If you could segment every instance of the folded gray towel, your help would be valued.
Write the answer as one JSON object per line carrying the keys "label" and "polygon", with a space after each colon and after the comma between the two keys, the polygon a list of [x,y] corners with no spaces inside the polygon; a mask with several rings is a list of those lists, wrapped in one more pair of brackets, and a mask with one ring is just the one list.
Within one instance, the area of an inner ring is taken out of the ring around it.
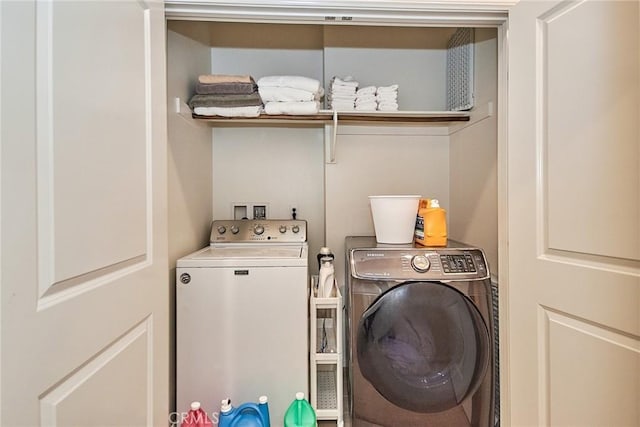
{"label": "folded gray towel", "polygon": [[258,86],[255,82],[249,83],[235,83],[232,82],[228,83],[215,83],[211,84],[197,83],[195,89],[197,94],[249,94],[257,91]]}
{"label": "folded gray towel", "polygon": [[262,100],[260,96],[257,92],[249,94],[238,94],[216,95],[208,95],[196,94],[190,99],[188,104],[190,108],[203,107],[233,107],[256,106],[262,105]]}

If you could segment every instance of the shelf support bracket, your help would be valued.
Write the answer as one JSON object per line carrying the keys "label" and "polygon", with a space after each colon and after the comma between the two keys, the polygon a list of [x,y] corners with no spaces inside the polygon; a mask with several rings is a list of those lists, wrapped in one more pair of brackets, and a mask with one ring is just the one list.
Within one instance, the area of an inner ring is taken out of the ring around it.
{"label": "shelf support bracket", "polygon": [[324,127],[325,156],[325,163],[330,164],[336,164],[336,157],[335,153],[336,149],[337,134],[338,122],[338,114],[336,110],[333,110],[332,124],[325,124]]}
{"label": "shelf support bracket", "polygon": [[193,126],[207,126],[206,124],[198,120],[193,119],[192,115],[192,111],[190,107],[179,97],[173,97],[173,113],[180,117],[188,123]]}
{"label": "shelf support bracket", "polygon": [[191,111],[187,104],[180,99],[182,98],[176,97],[174,99],[174,112],[184,118],[188,120],[192,120]]}

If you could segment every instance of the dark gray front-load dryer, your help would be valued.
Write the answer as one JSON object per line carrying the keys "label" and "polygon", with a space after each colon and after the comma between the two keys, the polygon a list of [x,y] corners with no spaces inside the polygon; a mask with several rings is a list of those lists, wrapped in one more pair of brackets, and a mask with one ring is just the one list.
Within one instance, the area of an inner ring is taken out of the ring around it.
{"label": "dark gray front-load dryer", "polygon": [[463,246],[453,242],[448,248],[431,248],[375,244],[375,239],[366,237],[346,237],[347,273],[346,285],[348,385],[350,415],[354,426],[442,427],[469,426],[487,427],[496,425],[494,366],[494,323],[491,284],[486,260],[482,249]]}

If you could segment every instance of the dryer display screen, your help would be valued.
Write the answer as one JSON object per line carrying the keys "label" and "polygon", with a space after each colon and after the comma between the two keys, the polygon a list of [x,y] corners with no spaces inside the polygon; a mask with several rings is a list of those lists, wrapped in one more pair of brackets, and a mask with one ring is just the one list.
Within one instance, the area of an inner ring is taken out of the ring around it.
{"label": "dryer display screen", "polygon": [[452,255],[441,255],[440,257],[444,273],[454,273],[477,272],[471,255],[467,254],[454,254]]}

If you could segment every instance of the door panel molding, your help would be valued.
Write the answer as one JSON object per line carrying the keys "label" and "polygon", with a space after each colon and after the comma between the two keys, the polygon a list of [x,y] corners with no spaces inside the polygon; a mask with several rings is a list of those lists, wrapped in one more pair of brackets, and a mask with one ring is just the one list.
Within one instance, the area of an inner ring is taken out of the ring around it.
{"label": "door panel molding", "polygon": [[114,282],[143,269],[151,265],[151,261],[147,259],[146,255],[142,255],[128,260],[125,260],[100,269],[95,270],[79,276],[52,283],[38,299],[37,306],[37,311],[41,311],[76,297],[84,293],[106,284]]}
{"label": "door panel molding", "polygon": [[[147,407],[141,411],[134,408],[126,408],[118,407],[115,401],[108,404],[109,417],[119,417],[120,425],[152,425],[153,389],[153,316],[149,316],[125,333],[107,346],[39,396],[42,425],[50,426],[67,425],[74,424],[65,419],[60,419],[66,416],[74,417],[73,398],[78,399],[82,402],[91,404],[91,387],[99,387],[100,377],[106,375],[112,377],[117,374],[122,375],[122,365],[129,365],[126,372],[135,372],[136,376],[127,378],[123,377],[119,379],[129,384],[141,377],[140,372],[145,372],[140,382],[130,386],[144,387],[147,398]],[[110,421],[118,421],[118,419],[106,419],[96,412],[96,418],[91,420],[81,419],[82,425],[111,425]],[[100,408],[104,407],[103,402],[94,402]],[[69,410],[63,407],[66,403],[70,406]],[[111,396],[118,396],[117,392]],[[127,402],[120,402],[125,406]]]}
{"label": "door panel molding", "polygon": [[[633,373],[640,361],[640,337],[563,312],[544,306],[539,306],[538,312],[539,360],[539,419],[542,425],[634,425],[640,413],[634,398],[637,379]],[[607,414],[607,419],[598,419],[599,415],[607,412],[596,409],[592,412],[583,403],[587,401],[601,408],[614,407],[627,409]],[[603,353],[608,354],[607,361],[615,360],[619,366],[600,366]]]}
{"label": "door panel molding", "polygon": [[[602,268],[627,274],[640,275],[640,184],[637,163],[640,158],[640,126],[637,119],[640,111],[636,95],[640,95],[640,68],[632,55],[623,52],[637,52],[640,48],[638,40],[638,4],[633,2],[619,2],[613,7],[600,2],[583,0],[562,2],[538,17],[536,23],[536,121],[538,254],[545,259],[559,259],[592,268]],[[620,48],[612,49],[616,45],[612,34],[627,35]],[[601,89],[607,81],[610,90]]]}
{"label": "door panel molding", "polygon": [[[44,309],[148,267],[152,264],[153,240],[153,177],[151,173],[152,151],[152,87],[151,19],[149,6],[142,2],[124,2],[93,4],[88,15],[99,22],[106,22],[99,28],[108,37],[119,32],[130,41],[114,50],[112,41],[103,42],[112,50],[102,49],[99,41],[93,46],[80,42],[72,47],[67,46],[69,39],[59,35],[71,13],[65,3],[36,2],[36,81],[38,261],[38,310]],[[110,73],[128,73],[129,61],[138,57],[140,74],[134,75],[131,84],[109,86]],[[100,116],[102,96],[108,103],[119,97],[124,101],[119,116]],[[82,90],[75,94],[72,79],[60,77],[77,71],[66,67],[66,61],[81,65],[78,84]],[[110,25],[103,15],[116,17],[135,24],[130,30],[122,31],[121,26]],[[94,65],[84,57],[94,48],[107,59]],[[121,179],[112,182],[113,168],[122,168]],[[85,98],[93,106],[83,114],[84,105],[79,105]],[[113,62],[112,69],[104,70],[104,62]],[[140,114],[145,118],[142,124],[133,119]],[[102,131],[96,134],[92,126],[95,122]],[[77,220],[90,215],[90,220]]]}
{"label": "door panel molding", "polygon": [[542,261],[554,262],[609,272],[638,277],[640,277],[640,261],[589,254],[548,248],[545,248],[539,252],[538,259]]}

